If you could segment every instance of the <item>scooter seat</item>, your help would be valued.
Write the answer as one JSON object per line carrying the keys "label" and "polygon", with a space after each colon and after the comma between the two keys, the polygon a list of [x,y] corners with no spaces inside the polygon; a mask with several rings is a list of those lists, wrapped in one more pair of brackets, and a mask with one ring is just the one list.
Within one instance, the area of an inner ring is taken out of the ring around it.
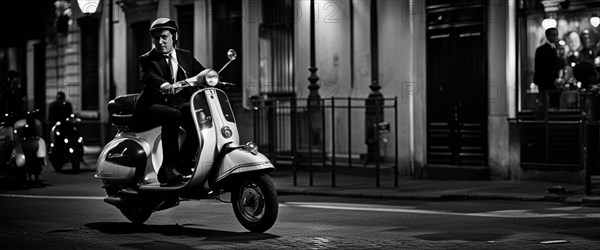
{"label": "scooter seat", "polygon": [[140,94],[129,94],[127,95],[121,95],[110,101],[108,105],[108,109],[110,114],[113,125],[120,127],[129,127],[132,123],[132,118],[135,105]]}

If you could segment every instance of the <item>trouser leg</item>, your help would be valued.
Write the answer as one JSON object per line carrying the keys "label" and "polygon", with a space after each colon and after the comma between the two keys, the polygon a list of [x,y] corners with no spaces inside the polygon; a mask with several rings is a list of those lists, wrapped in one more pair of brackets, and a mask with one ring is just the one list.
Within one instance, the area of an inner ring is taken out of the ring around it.
{"label": "trouser leg", "polygon": [[181,126],[187,131],[187,135],[182,145],[180,157],[186,162],[194,160],[199,144],[198,136],[190,109],[190,103],[184,103],[180,108],[182,116],[182,121]]}
{"label": "trouser leg", "polygon": [[161,132],[163,155],[163,166],[173,167],[178,162],[179,156],[179,146],[178,137],[179,125],[181,122],[182,117],[181,113],[178,109],[165,105],[155,104],[150,106],[146,114],[144,121],[152,124],[156,126],[161,126]]}

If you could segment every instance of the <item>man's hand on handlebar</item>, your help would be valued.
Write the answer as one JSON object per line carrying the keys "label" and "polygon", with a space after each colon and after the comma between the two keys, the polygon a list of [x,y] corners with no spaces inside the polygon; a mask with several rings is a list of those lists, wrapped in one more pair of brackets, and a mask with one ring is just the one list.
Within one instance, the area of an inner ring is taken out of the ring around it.
{"label": "man's hand on handlebar", "polygon": [[182,88],[190,86],[190,84],[184,80],[185,81],[179,81],[173,84],[163,84],[165,85],[161,87],[161,92],[165,95],[173,95],[180,91]]}
{"label": "man's hand on handlebar", "polygon": [[175,94],[175,89],[174,84],[163,84],[165,85],[161,87],[161,93],[165,95],[171,95]]}

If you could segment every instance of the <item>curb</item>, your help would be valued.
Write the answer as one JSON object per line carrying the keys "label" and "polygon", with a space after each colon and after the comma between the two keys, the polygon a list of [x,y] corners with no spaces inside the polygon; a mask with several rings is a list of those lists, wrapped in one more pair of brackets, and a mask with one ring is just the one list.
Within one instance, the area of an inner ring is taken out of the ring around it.
{"label": "curb", "polygon": [[347,190],[331,191],[333,190],[311,190],[300,188],[276,188],[278,195],[312,195],[337,197],[356,198],[392,199],[405,200],[443,201],[478,200],[509,200],[533,202],[548,202],[595,207],[600,207],[600,197],[570,197],[562,195],[522,195],[495,193],[452,194],[440,194],[418,193],[414,194],[398,193],[386,193],[376,192],[370,193]]}
{"label": "curb", "polygon": [[600,207],[600,197],[596,196],[594,197],[586,197],[582,199],[583,206],[594,207]]}

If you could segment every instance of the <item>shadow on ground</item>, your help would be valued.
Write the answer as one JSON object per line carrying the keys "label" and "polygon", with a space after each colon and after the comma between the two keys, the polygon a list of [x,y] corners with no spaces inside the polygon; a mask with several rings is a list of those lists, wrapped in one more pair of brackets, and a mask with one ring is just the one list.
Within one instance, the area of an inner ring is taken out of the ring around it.
{"label": "shadow on ground", "polygon": [[160,234],[166,236],[183,236],[197,238],[204,238],[203,241],[217,241],[241,243],[248,243],[254,241],[258,241],[279,238],[279,236],[270,234],[262,233],[240,232],[235,232],[216,230],[202,228],[202,226],[197,224],[167,225],[141,225],[125,222],[95,222],[84,225],[87,227],[105,234],[133,234],[144,233],[142,234],[153,233]]}

